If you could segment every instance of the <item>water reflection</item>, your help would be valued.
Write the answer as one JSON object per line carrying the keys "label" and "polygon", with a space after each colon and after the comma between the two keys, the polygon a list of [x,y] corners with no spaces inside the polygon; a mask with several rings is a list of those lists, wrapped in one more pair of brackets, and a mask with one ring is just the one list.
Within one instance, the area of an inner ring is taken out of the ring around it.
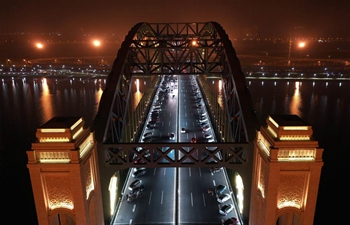
{"label": "water reflection", "polygon": [[44,78],[42,80],[42,95],[40,99],[41,105],[41,106],[43,109],[43,119],[47,121],[53,117],[52,101],[48,84],[47,85],[47,80],[48,79]]}
{"label": "water reflection", "polygon": [[294,93],[291,99],[289,108],[290,114],[300,115],[301,100],[300,96],[300,92],[299,87],[300,89],[301,83],[299,82],[295,82],[295,86]]}
{"label": "water reflection", "polygon": [[[102,80],[100,79],[96,80],[95,81],[95,86],[99,87],[97,88],[97,92],[95,94],[95,102],[98,103],[100,100],[103,93],[102,84]],[[96,105],[95,110],[96,114],[98,111],[98,105],[97,103]]]}

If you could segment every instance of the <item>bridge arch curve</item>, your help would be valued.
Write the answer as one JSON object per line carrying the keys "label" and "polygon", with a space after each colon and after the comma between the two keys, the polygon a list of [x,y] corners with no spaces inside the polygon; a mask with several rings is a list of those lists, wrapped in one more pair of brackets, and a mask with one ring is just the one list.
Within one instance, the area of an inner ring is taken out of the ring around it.
{"label": "bridge arch curve", "polygon": [[[232,174],[235,170],[242,177],[244,184],[244,196],[245,204],[242,216],[248,218],[249,207],[255,133],[259,126],[250,95],[245,83],[245,77],[235,50],[224,29],[216,22],[205,22],[203,23],[139,23],[132,27],[126,36],[118,52],[107,80],[106,87],[101,97],[98,111],[92,126],[99,148],[99,165],[104,177],[101,177],[102,189],[107,191],[110,178],[118,171],[133,167],[212,167],[213,164],[231,169]],[[145,123],[146,115],[150,107],[149,101],[154,97],[155,93],[145,91],[141,99],[135,104],[131,97],[132,84],[138,76],[148,80],[146,90],[151,89],[160,83],[160,75],[196,75],[204,93],[208,93],[205,99],[207,104],[217,104],[217,94],[212,92],[207,84],[210,79],[221,80],[224,89],[222,106],[210,117],[221,117],[221,121],[213,123],[213,128],[219,141],[215,143],[138,143],[137,139]],[[156,153],[160,154],[160,158],[151,157],[151,159],[145,157],[144,153],[135,150],[140,147],[149,150],[152,156]],[[191,153],[199,151],[208,156],[199,160],[191,160]],[[174,150],[176,155],[183,155],[183,157],[170,158],[168,155],[170,150]],[[146,164],[136,165],[134,161],[135,157],[145,160]],[[106,193],[103,193],[105,201],[109,201]],[[162,149],[171,149],[163,153]],[[166,159],[167,163],[162,162],[161,159]],[[220,153],[223,157],[216,157]]]}

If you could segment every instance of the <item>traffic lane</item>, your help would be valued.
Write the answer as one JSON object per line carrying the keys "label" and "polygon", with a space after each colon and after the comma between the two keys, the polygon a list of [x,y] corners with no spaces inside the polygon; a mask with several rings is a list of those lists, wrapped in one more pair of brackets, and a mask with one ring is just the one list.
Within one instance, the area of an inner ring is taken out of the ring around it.
{"label": "traffic lane", "polygon": [[213,188],[221,184],[226,186],[226,190],[222,193],[227,194],[228,194],[232,197],[224,203],[221,203],[217,202],[217,197],[220,195],[216,194],[214,195],[219,208],[220,209],[223,205],[228,203],[233,205],[233,210],[230,212],[225,216],[221,215],[218,211],[218,215],[222,218],[226,218],[234,217],[238,218],[237,211],[237,210],[233,201],[233,199],[232,190],[230,190],[230,186],[226,177],[225,173],[226,173],[225,168],[219,172],[213,173],[209,170],[211,174],[213,182]]}
{"label": "traffic lane", "polygon": [[195,99],[195,94],[193,90],[192,89],[191,79],[187,77],[188,78],[183,78],[180,86],[179,87],[179,91],[181,94],[179,95],[181,104],[179,104],[180,120],[179,119],[180,126],[180,130],[183,126],[186,130],[185,133],[180,134],[181,140],[180,138],[180,142],[190,142],[192,138],[197,138],[198,134],[197,136],[198,131],[200,131],[200,127],[198,123],[199,114],[196,108]]}
{"label": "traffic lane", "polygon": [[[175,217],[175,212],[168,209],[173,209],[175,206],[175,168],[150,168],[149,174],[145,179],[145,185],[144,196],[138,200],[136,210],[134,214],[133,221],[136,224],[158,224],[156,223],[165,224],[169,224],[174,223]],[[153,182],[156,180],[162,182],[160,186],[158,182]]]}
{"label": "traffic lane", "polygon": [[180,189],[179,193],[179,206],[182,210],[179,218],[180,222],[185,223],[190,223],[194,221],[201,223],[216,223],[222,219],[219,213],[219,207],[215,196],[208,194],[208,189],[213,189],[213,183],[211,174],[209,168],[179,168],[179,185]]}
{"label": "traffic lane", "polygon": [[155,126],[152,130],[153,133],[152,138],[152,142],[169,142],[169,136],[172,132],[176,134],[176,130],[177,126],[176,127],[177,121],[176,114],[173,113],[176,108],[175,104],[171,104],[165,101],[162,105],[161,110],[162,108],[162,114],[159,115],[159,118]]}
{"label": "traffic lane", "polygon": [[[169,140],[169,136],[172,132],[173,133],[177,136],[177,127],[178,97],[173,98],[168,96],[172,94],[167,93],[167,97],[165,97],[161,102],[160,108],[162,113],[160,114],[159,115],[159,119],[157,123],[156,124],[157,128],[153,130],[155,131],[154,137],[152,141],[155,142],[168,142]],[[177,140],[177,137],[174,139]]]}

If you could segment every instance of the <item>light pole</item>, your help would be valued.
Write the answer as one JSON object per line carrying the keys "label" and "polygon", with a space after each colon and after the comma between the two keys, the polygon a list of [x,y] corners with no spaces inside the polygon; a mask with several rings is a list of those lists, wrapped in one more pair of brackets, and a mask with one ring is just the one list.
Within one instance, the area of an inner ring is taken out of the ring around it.
{"label": "light pole", "polygon": [[94,47],[95,45],[96,51],[97,64],[100,64],[99,59],[98,48],[100,47],[101,43],[99,40],[94,40],[93,43]]}
{"label": "light pole", "polygon": [[305,42],[300,42],[298,46],[299,46],[300,50],[300,57],[301,59],[301,54],[302,50],[305,46]]}
{"label": "light pole", "polygon": [[290,38],[289,42],[289,46],[288,59],[288,63],[287,61],[289,67],[290,63],[290,59],[291,51],[292,41]]}
{"label": "light pole", "polygon": [[99,40],[94,40],[93,43],[94,47],[95,45],[97,58],[98,60],[98,48],[99,48],[101,44]]}
{"label": "light pole", "polygon": [[[292,45],[292,41],[290,38],[289,42],[289,46],[288,57],[288,66],[290,65],[291,61],[291,51]],[[299,50],[300,48],[299,57],[300,59],[301,57],[301,53],[302,49],[306,46],[306,43],[304,42],[299,42],[298,45]]]}
{"label": "light pole", "polygon": [[40,52],[40,58],[42,58],[42,51],[43,47],[44,47],[42,43],[37,43],[36,46],[39,50]]}

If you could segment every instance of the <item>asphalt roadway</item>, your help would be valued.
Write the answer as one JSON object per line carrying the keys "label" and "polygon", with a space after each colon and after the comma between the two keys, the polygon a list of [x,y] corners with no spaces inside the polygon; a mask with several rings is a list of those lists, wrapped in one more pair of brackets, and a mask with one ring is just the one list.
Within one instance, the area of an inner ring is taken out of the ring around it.
{"label": "asphalt roadway", "polygon": [[[127,187],[136,179],[142,180],[144,187],[142,194],[128,202],[126,194],[130,192],[129,190],[124,190],[124,194],[116,214],[113,224],[142,224],[183,225],[204,224],[221,225],[223,221],[231,217],[237,217],[235,209],[225,216],[221,215],[218,210],[224,205],[217,202],[217,194],[212,195],[208,193],[208,190],[214,190],[217,185],[221,184],[229,187],[225,174],[225,169],[213,174],[209,168],[182,168],[164,167],[162,168],[146,168],[146,174],[140,177],[135,178],[131,176],[127,179]],[[203,103],[196,79],[192,76],[165,76],[163,85],[159,87],[158,92],[153,102],[154,106],[149,114],[150,118],[147,120],[152,120],[152,111],[159,112],[153,114],[153,126],[149,129],[145,128],[142,137],[145,133],[152,132],[152,135],[147,139],[140,138],[140,142],[190,142],[194,138],[199,142],[205,141],[204,134],[212,134],[211,130],[204,132],[199,121],[200,117],[199,113],[206,112],[205,104]],[[229,203],[234,206],[232,198],[225,203]],[[170,157],[175,157],[172,151],[167,155]],[[231,194],[228,187],[225,193]],[[169,138],[174,132],[174,139]],[[185,133],[181,132],[182,128],[185,128]],[[135,169],[131,168],[131,174]],[[192,157],[201,157],[195,155]]]}

